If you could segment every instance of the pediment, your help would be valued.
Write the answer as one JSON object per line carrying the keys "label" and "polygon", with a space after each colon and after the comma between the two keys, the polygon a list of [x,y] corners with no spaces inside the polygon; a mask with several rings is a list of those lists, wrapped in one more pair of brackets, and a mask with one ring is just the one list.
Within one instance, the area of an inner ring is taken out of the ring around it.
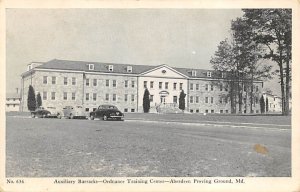
{"label": "pediment", "polygon": [[146,76],[157,77],[178,78],[188,78],[188,77],[174,69],[173,68],[166,65],[162,65],[147,71],[141,74],[141,76]]}

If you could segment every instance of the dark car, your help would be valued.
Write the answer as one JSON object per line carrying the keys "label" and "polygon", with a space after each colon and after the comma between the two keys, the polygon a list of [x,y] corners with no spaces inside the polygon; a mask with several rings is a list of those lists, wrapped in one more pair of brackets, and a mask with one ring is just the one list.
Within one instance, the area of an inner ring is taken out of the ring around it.
{"label": "dark car", "polygon": [[31,117],[34,118],[36,117],[41,118],[45,118],[50,116],[51,114],[51,112],[45,109],[43,108],[45,107],[40,107],[35,110],[36,111],[31,112]]}
{"label": "dark car", "polygon": [[112,105],[100,105],[96,110],[90,113],[90,119],[93,120],[96,118],[98,118],[106,121],[107,120],[111,119],[112,120],[119,120],[123,121],[124,119],[124,114],[120,111],[119,111],[117,107]]}

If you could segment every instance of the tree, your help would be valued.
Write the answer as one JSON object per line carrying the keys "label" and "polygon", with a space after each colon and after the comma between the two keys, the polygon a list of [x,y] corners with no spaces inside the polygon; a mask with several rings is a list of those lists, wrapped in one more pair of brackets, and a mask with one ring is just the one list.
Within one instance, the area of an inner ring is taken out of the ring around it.
{"label": "tree", "polygon": [[144,113],[148,113],[150,109],[150,99],[149,98],[150,94],[148,90],[149,89],[145,89],[143,99],[143,107]]}
{"label": "tree", "polygon": [[37,104],[37,108],[38,107],[42,106],[42,101],[40,93],[38,93],[36,97]]}
{"label": "tree", "polygon": [[266,97],[266,105],[265,103],[266,107],[266,114],[269,110],[269,106],[268,97]]}
{"label": "tree", "polygon": [[183,90],[182,90],[179,97],[179,110],[180,108],[183,112],[185,109],[185,99],[186,95]]}
{"label": "tree", "polygon": [[261,96],[260,101],[260,105],[261,113],[265,113],[265,103],[264,98],[265,97]]}
{"label": "tree", "polygon": [[36,101],[34,88],[30,85],[29,88],[28,93],[27,104],[28,110],[33,111],[36,109],[36,103],[37,105]]}
{"label": "tree", "polygon": [[258,43],[264,46],[264,58],[273,60],[278,65],[279,69],[275,71],[279,76],[280,80],[282,103],[282,112],[285,116],[289,114],[289,103],[291,80],[291,55],[292,57],[291,48],[291,42],[292,20],[292,9],[244,9],[244,17],[247,23],[252,29],[254,33],[254,40]]}

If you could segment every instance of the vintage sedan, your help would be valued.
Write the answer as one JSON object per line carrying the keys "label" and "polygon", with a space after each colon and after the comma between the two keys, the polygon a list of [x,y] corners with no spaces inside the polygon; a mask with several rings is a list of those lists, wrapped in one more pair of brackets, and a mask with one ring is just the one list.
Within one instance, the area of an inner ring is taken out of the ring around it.
{"label": "vintage sedan", "polygon": [[117,107],[112,105],[100,105],[96,110],[90,113],[90,119],[93,120],[96,118],[98,118],[105,121],[108,120],[118,120],[123,121],[124,119],[124,114],[120,111],[119,111]]}
{"label": "vintage sedan", "polygon": [[31,117],[33,118],[37,117],[38,118],[45,118],[50,116],[51,114],[51,113],[48,109],[47,111],[44,107],[40,107],[36,109],[37,110],[31,112]]}
{"label": "vintage sedan", "polygon": [[86,114],[82,106],[74,106],[76,107],[70,106],[65,106],[62,111],[63,117],[70,119],[80,118],[81,119],[86,119]]}

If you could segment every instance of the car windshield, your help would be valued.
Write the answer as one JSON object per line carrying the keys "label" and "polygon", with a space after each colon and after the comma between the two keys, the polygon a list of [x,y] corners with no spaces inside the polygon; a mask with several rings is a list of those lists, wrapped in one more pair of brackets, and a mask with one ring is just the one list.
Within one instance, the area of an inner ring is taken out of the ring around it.
{"label": "car windshield", "polygon": [[118,110],[119,109],[115,106],[109,105],[102,105],[104,106],[99,106],[99,109],[114,109]]}

